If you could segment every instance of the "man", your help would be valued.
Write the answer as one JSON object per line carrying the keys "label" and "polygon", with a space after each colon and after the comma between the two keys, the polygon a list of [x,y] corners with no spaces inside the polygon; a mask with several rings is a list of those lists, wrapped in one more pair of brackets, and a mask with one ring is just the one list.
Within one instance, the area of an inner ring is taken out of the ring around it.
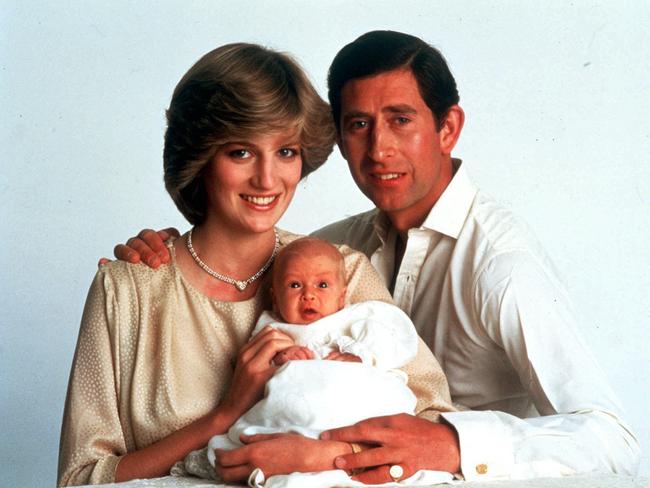
{"label": "man", "polygon": [[[407,474],[424,467],[458,472],[468,480],[554,476],[593,471],[635,474],[639,457],[638,443],[621,418],[617,400],[577,334],[571,305],[550,261],[522,222],[474,187],[462,162],[450,156],[465,122],[454,80],[442,55],[420,39],[402,33],[377,31],[365,34],[342,49],[332,63],[328,79],[329,97],[338,131],[340,149],[360,190],[377,205],[375,210],[348,218],[318,231],[316,235],[363,250],[386,281],[398,306],[408,313],[447,374],[453,400],[473,410],[443,415],[446,423],[436,424],[406,416],[372,419],[324,434],[329,439],[380,446],[337,458],[335,466],[346,469],[371,468],[358,477],[366,482],[385,482],[387,466],[400,465]],[[119,257],[128,257],[122,248]]]}
{"label": "man", "polygon": [[[461,131],[464,118],[453,77],[440,53],[418,38],[395,32],[369,32],[343,48],[332,63],[328,80],[329,96],[339,135],[339,145],[357,185],[378,209],[333,224],[315,234],[363,250],[390,286],[395,302],[409,315],[447,373],[453,400],[477,411],[442,415],[458,434],[462,473],[466,479],[478,479],[561,475],[595,470],[634,473],[638,462],[638,443],[620,419],[618,403],[588,351],[577,336],[572,308],[551,264],[524,224],[474,187],[462,163],[450,156]],[[356,441],[372,441],[379,431],[369,433],[366,425],[365,438],[352,429],[341,429],[332,438]],[[359,464],[347,458],[349,469]]]}

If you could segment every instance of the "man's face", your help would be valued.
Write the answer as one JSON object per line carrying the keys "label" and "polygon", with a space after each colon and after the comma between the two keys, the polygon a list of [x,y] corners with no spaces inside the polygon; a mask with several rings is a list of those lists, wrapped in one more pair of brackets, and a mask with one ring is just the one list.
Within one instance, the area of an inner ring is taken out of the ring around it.
{"label": "man's face", "polygon": [[377,207],[386,212],[398,229],[403,225],[408,228],[420,225],[449,182],[452,174],[450,155],[451,148],[446,137],[448,133],[445,125],[438,132],[433,114],[420,95],[417,82],[411,71],[400,69],[369,77],[350,80],[344,86],[341,93],[340,148],[349,165],[353,178],[361,190]]}

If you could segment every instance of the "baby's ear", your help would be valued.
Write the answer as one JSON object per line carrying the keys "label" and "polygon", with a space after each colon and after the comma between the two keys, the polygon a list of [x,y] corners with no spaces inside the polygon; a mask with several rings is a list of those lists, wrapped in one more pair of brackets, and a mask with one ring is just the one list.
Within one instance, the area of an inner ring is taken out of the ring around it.
{"label": "baby's ear", "polygon": [[342,308],[345,306],[345,302],[347,291],[347,286],[344,286],[341,292],[341,294],[339,300],[339,307]]}

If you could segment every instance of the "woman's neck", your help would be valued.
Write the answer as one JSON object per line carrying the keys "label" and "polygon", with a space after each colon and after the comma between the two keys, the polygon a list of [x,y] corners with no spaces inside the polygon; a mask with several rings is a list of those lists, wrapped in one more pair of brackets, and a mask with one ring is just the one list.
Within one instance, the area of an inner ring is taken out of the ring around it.
{"label": "woman's neck", "polygon": [[[275,233],[273,229],[260,233],[238,233],[223,226],[206,223],[194,227],[192,234],[192,247],[200,259],[215,272],[237,280],[246,280],[259,271],[271,257],[275,244]],[[239,301],[248,299],[254,295],[261,281],[261,277],[247,285],[246,290],[239,291],[234,284],[227,283],[212,276],[199,266],[191,255],[187,247],[187,235],[180,239],[176,248],[177,263],[186,279],[207,296],[225,301]]]}
{"label": "woman's neck", "polygon": [[221,226],[204,223],[194,228],[192,238],[194,249],[200,257],[209,267],[218,272],[239,280],[246,279],[259,270],[266,262],[272,254],[275,244],[275,233],[272,228],[262,233],[239,233]]}

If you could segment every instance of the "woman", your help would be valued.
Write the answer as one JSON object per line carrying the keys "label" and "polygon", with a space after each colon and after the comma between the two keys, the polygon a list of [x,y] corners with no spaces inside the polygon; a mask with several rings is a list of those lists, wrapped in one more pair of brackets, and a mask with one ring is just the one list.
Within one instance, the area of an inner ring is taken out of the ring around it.
{"label": "woman", "polygon": [[[165,138],[164,167],[166,188],[181,212],[195,227],[171,244],[172,263],[158,271],[117,261],[101,267],[91,287],[84,312],[68,390],[61,440],[58,485],[102,483],[167,475],[172,465],[191,451],[203,447],[213,435],[223,433],[260,398],[267,379],[275,372],[270,359],[293,342],[283,333],[268,329],[247,344],[250,332],[265,303],[265,273],[279,248],[297,237],[274,228],[290,202],[299,180],[321,165],[332,150],[335,135],[328,106],[321,100],[296,63],[286,56],[251,44],[231,44],[219,48],[203,56],[177,84],[167,115],[168,127]],[[332,469],[334,457],[352,451],[348,443],[312,440],[291,435],[263,442],[241,452],[240,459],[218,468],[225,480],[243,479],[257,466],[269,474]],[[375,299],[390,301],[390,296],[363,255],[343,247],[349,284],[347,302]],[[422,349],[410,374],[415,383],[435,367],[429,352]],[[418,410],[424,410],[433,402],[425,388],[413,388],[418,398]]]}

